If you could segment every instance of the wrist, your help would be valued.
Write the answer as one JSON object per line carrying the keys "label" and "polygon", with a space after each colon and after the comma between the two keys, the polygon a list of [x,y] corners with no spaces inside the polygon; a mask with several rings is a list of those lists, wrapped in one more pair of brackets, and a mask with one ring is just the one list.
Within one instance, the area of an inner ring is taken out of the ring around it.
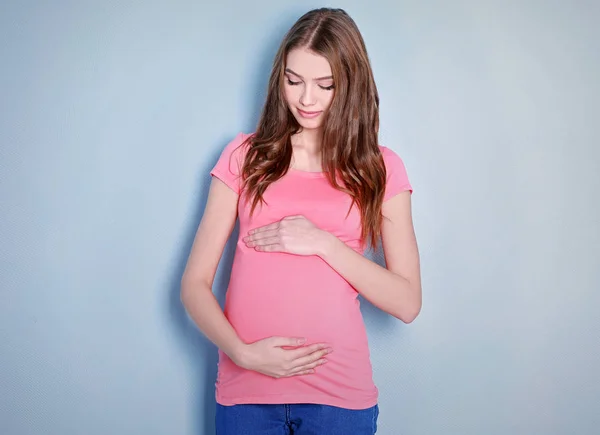
{"label": "wrist", "polygon": [[228,355],[233,362],[240,367],[246,367],[248,363],[248,345],[240,340],[240,341],[235,344],[230,351]]}
{"label": "wrist", "polygon": [[336,245],[341,242],[337,237],[330,233],[326,231],[321,230],[322,232],[321,242],[318,251],[318,256],[325,260],[331,256],[333,251],[336,249]]}

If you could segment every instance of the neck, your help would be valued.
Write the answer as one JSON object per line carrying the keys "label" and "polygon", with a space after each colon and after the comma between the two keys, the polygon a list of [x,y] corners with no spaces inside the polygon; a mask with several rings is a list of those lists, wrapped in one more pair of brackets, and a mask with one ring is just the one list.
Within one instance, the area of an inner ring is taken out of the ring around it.
{"label": "neck", "polygon": [[322,129],[307,130],[305,129],[298,133],[292,138],[292,144],[295,148],[299,148],[308,154],[313,155],[318,155],[321,149],[322,133]]}
{"label": "neck", "polygon": [[321,130],[304,130],[292,137],[292,146],[293,150],[292,167],[299,170],[311,172],[319,172],[322,170],[321,159]]}

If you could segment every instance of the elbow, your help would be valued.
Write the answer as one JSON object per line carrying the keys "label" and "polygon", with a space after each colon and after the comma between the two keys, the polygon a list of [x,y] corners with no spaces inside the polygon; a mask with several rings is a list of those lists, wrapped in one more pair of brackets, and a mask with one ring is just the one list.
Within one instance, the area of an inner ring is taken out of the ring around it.
{"label": "elbow", "polygon": [[196,304],[198,298],[203,292],[205,290],[212,294],[211,285],[207,281],[201,277],[184,274],[180,282],[180,300],[186,310],[188,310],[190,306]]}
{"label": "elbow", "polygon": [[409,324],[413,322],[418,316],[420,313],[421,307],[420,305],[417,307],[415,307],[409,310],[404,310],[404,311],[401,316],[397,316],[399,317],[397,318],[406,324]]}
{"label": "elbow", "polygon": [[419,315],[421,311],[422,305],[422,301],[420,297],[414,299],[409,302],[403,301],[397,309],[392,314],[392,315],[406,324],[412,323]]}
{"label": "elbow", "polygon": [[180,282],[180,300],[183,305],[186,309],[195,286],[188,277],[184,275]]}

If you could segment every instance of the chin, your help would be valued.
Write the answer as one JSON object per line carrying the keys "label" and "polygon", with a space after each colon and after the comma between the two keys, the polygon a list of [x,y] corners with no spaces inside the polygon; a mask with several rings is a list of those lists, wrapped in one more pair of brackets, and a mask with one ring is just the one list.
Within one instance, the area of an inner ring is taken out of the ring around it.
{"label": "chin", "polygon": [[322,127],[322,123],[321,119],[310,120],[296,115],[295,118],[298,123],[303,130],[314,130],[319,129]]}
{"label": "chin", "polygon": [[303,120],[298,122],[300,123],[299,124],[303,130],[317,130],[321,128],[321,123],[314,123],[306,122]]}

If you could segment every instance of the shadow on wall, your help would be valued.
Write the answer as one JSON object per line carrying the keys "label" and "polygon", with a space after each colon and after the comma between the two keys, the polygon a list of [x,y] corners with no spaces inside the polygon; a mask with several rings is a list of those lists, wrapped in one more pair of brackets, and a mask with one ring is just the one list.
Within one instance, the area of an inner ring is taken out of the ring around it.
{"label": "shadow on wall", "polygon": [[[218,159],[224,147],[238,132],[236,132],[221,141],[207,160],[208,164],[201,168],[198,196],[194,203],[197,207],[184,233],[184,242],[177,254],[175,265],[170,281],[168,297],[169,317],[176,330],[176,335],[182,342],[184,351],[189,355],[193,367],[203,368],[203,372],[198,372],[198,378],[193,379],[191,383],[196,388],[195,395],[196,399],[191,407],[196,417],[194,434],[211,435],[215,433],[215,393],[214,388],[216,379],[218,357],[217,348],[207,339],[202,334],[188,317],[180,299],[180,282],[207,199],[210,185],[210,171]],[[303,9],[290,14],[290,19],[282,20],[282,24],[273,34],[271,41],[262,53],[253,81],[249,87],[257,90],[255,97],[250,99],[251,105],[247,113],[253,114],[249,120],[245,132],[253,132],[257,125],[264,102],[273,61],[281,40],[290,27],[305,10]],[[236,241],[239,233],[239,226],[237,223],[231,237],[225,248],[217,273],[213,290],[218,301],[223,307],[235,250]],[[377,330],[393,326],[396,321],[378,310],[365,300],[361,299],[362,312],[368,325],[374,325]],[[378,251],[369,251],[366,255],[383,266],[383,255]]]}
{"label": "shadow on wall", "polygon": [[[190,407],[194,420],[194,434],[215,434],[214,418],[215,412],[214,383],[216,379],[218,358],[217,349],[199,330],[187,314],[180,298],[180,284],[197,229],[203,214],[210,186],[210,171],[218,159],[222,150],[231,138],[221,141],[221,147],[216,148],[205,166],[201,170],[197,198],[193,203],[197,205],[184,234],[183,243],[179,250],[170,282],[168,307],[170,320],[176,329],[175,334],[178,340],[182,343],[181,349],[189,355],[195,376],[190,381],[195,399]],[[232,267],[235,244],[238,234],[237,224],[226,246],[214,281],[215,285],[214,293],[222,308],[224,305],[225,293],[229,280],[229,272]]]}

